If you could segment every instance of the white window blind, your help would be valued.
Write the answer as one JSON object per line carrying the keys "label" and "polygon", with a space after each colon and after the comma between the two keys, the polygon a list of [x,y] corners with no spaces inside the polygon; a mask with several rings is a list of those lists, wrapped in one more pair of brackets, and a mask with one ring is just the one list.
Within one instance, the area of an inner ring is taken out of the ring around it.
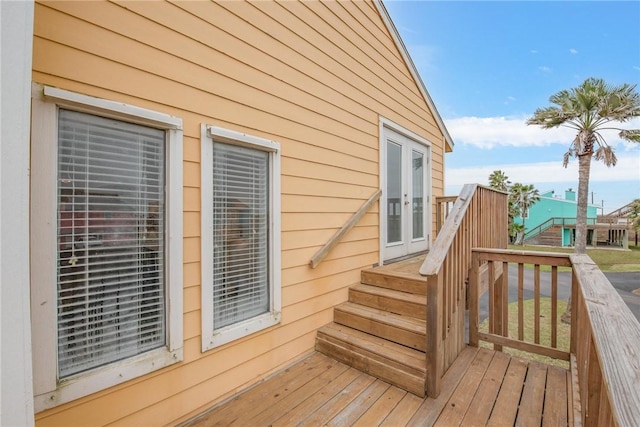
{"label": "white window blind", "polygon": [[263,151],[214,141],[213,149],[213,329],[216,330],[270,311],[269,290],[269,244],[268,240],[269,208],[269,154]]}
{"label": "white window blind", "polygon": [[62,378],[157,348],[165,345],[165,246],[164,241],[165,219],[165,131],[87,114],[61,109],[58,118],[58,229],[57,285],[58,377]]}

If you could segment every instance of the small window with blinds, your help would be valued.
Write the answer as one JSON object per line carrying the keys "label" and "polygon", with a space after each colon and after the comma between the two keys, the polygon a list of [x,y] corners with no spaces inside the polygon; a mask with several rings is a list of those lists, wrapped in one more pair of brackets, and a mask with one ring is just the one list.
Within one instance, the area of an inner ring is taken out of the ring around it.
{"label": "small window with blinds", "polygon": [[37,412],[80,398],[179,362],[183,359],[183,296],[182,119],[167,114],[34,83],[32,87],[31,207],[30,228],[32,339],[37,350],[33,353],[34,403]]}
{"label": "small window with blinds", "polygon": [[268,173],[268,153],[248,148],[221,143],[213,143],[213,296],[213,326],[215,330],[249,319],[269,311],[269,282],[268,225],[269,221],[268,202],[269,196]]}
{"label": "small window with blinds", "polygon": [[202,240],[203,274],[203,349],[211,348],[277,323],[280,317],[279,266],[279,229],[279,146],[273,142],[217,128],[209,128],[203,146],[203,236]]}
{"label": "small window with blinds", "polygon": [[164,241],[165,206],[164,199],[165,131],[83,113],[61,109],[58,118],[58,271],[57,279],[58,359],[59,378],[64,378],[77,373],[145,352],[165,344]]}

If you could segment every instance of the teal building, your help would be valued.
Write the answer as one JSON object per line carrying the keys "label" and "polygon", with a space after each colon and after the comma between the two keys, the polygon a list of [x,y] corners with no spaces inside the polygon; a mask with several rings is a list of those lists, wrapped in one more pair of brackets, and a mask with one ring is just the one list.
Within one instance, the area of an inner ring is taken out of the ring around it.
{"label": "teal building", "polygon": [[[561,195],[552,190],[541,194],[539,200],[529,208],[529,212],[525,216],[524,220],[525,228],[525,241],[533,238],[549,229],[554,228],[560,235],[560,240],[558,243],[562,246],[573,246],[577,211],[577,204],[576,193],[570,188]],[[596,224],[599,206],[594,204],[587,205],[587,225]],[[523,218],[519,216],[514,218],[514,223],[523,224]],[[589,230],[588,243],[591,241],[591,235],[594,230]]]}

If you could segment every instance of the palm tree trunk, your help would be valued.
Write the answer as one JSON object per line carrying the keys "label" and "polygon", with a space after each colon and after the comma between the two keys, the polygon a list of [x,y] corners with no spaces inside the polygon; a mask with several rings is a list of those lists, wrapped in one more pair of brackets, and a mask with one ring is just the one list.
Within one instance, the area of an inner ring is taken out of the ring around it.
{"label": "palm tree trunk", "polygon": [[576,238],[574,251],[578,254],[582,254],[586,253],[587,233],[587,211],[589,184],[590,173],[591,153],[579,155],[579,175],[577,201],[576,228]]}
{"label": "palm tree trunk", "polygon": [[[586,253],[587,230],[587,215],[588,193],[588,189],[590,170],[591,154],[579,155],[579,171],[578,194],[576,220],[576,238],[574,252],[578,254],[582,254]],[[571,312],[571,295],[567,304],[567,308],[561,319],[562,322],[570,324],[572,315]]]}

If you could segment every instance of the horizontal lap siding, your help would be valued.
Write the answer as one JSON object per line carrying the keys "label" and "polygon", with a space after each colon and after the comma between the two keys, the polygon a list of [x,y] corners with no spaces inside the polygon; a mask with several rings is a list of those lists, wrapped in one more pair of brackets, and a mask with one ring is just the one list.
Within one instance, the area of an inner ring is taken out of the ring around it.
{"label": "horizontal lap siding", "polygon": [[[332,307],[347,298],[347,286],[359,280],[360,270],[379,261],[378,206],[373,207],[316,270],[308,267],[309,259],[379,187],[379,114],[432,141],[434,194],[442,193],[442,135],[373,4],[366,2],[219,2],[48,2],[36,5],[33,78],[37,82],[167,113],[183,119],[184,129],[184,260],[184,362],[37,415],[38,424],[163,424],[184,418],[252,383],[313,349],[316,328],[332,320]],[[278,141],[282,148],[282,325],[204,353],[200,352],[200,259],[208,254],[200,254],[200,123],[211,124]]]}

